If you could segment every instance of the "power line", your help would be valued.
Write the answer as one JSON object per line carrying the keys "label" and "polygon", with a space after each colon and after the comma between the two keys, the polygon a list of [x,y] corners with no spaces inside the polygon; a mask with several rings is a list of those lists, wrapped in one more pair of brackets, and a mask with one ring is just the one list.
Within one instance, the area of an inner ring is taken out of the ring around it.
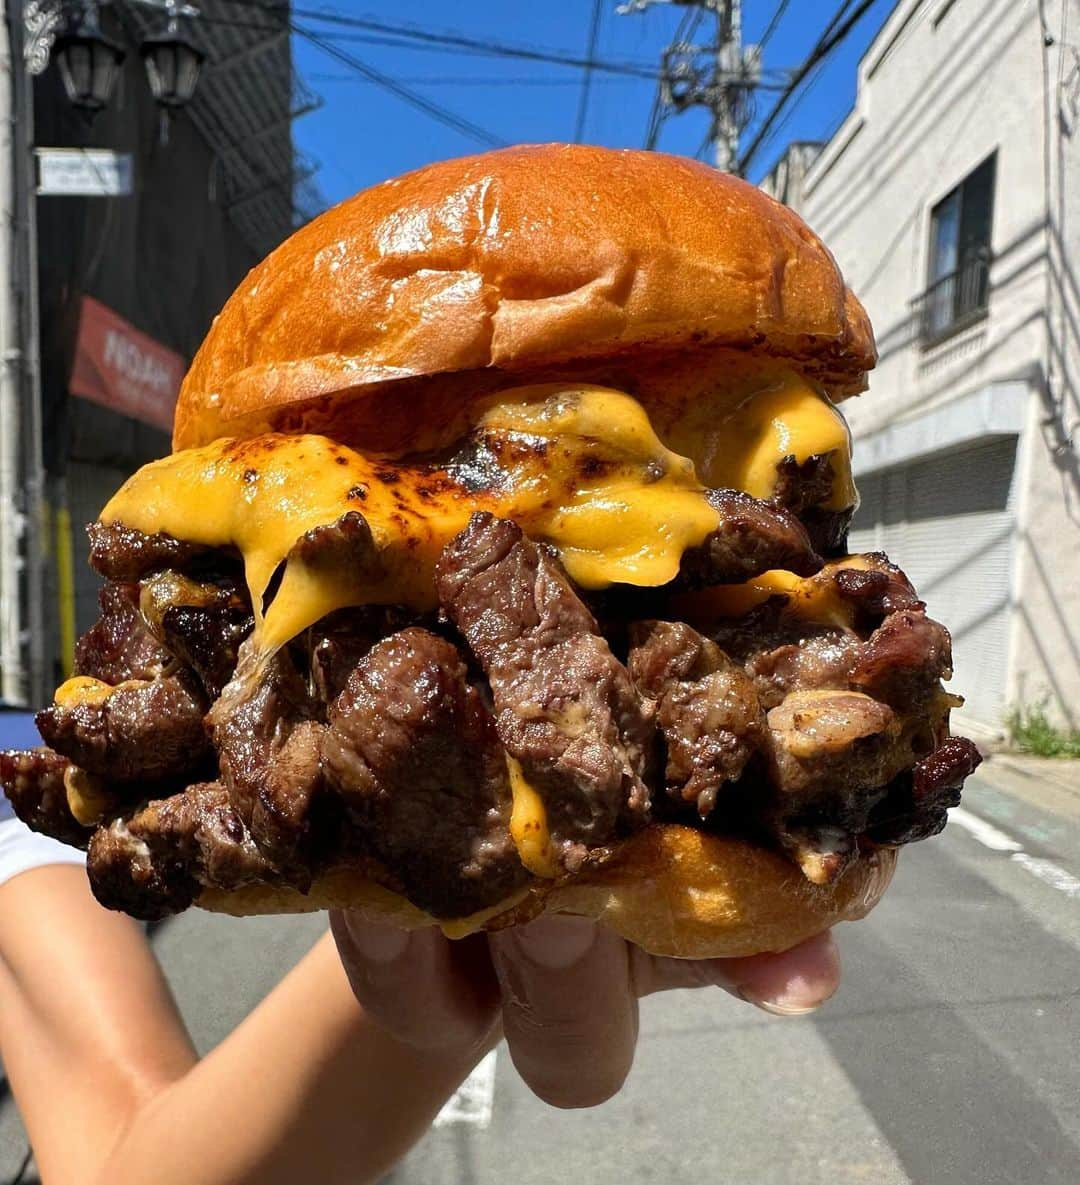
{"label": "power line", "polygon": [[590,23],[586,61],[581,83],[581,89],[575,125],[574,139],[575,143],[580,143],[583,137],[589,101],[591,84],[599,36],[603,0],[593,0],[593,5]]}
{"label": "power line", "polygon": [[491,147],[505,147],[507,142],[493,133],[417,93],[338,46],[302,25],[291,23],[290,27],[295,35],[303,38],[327,54],[383,88],[403,101],[464,136]]}
{"label": "power line", "polygon": [[807,75],[844,40],[876,0],[864,0],[851,12],[853,0],[845,0],[838,9],[801,66],[797,68],[755,135],[751,143],[739,159],[737,172],[745,174],[747,167]]}
{"label": "power line", "polygon": [[[517,76],[479,77],[475,75],[398,75],[397,80],[405,84],[462,87],[516,86],[577,87],[581,84],[577,78],[551,77],[541,75]],[[352,74],[316,73],[305,74],[310,81],[318,83],[328,83],[342,82],[355,83],[363,81]],[[592,85],[635,85],[636,80],[625,78],[593,79]]]}
{"label": "power line", "polygon": [[[409,43],[407,47],[419,49],[423,44],[444,51],[449,49],[466,50],[483,55],[537,61],[563,66],[652,79],[656,72],[645,63],[582,58],[569,51],[547,47],[528,46],[471,37],[454,30],[434,31],[407,24],[395,24],[333,11],[292,8],[291,17],[351,30],[356,29],[393,36]],[[278,4],[263,4],[256,0],[230,0],[235,4],[257,9],[263,12],[289,16],[289,8]],[[364,35],[355,33],[331,33],[320,30],[320,35],[331,41],[368,41]]]}
{"label": "power line", "polygon": [[763,52],[768,43],[779,25],[790,3],[790,0],[780,0],[776,8],[758,43],[759,52]]}

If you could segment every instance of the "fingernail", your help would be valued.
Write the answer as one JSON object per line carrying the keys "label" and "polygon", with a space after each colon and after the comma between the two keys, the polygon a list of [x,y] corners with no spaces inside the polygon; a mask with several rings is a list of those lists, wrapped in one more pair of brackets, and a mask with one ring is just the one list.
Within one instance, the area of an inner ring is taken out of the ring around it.
{"label": "fingernail", "polygon": [[382,964],[390,963],[403,955],[410,940],[410,932],[394,927],[357,918],[351,915],[346,915],[346,924],[349,935],[360,957],[371,962]]}
{"label": "fingernail", "polygon": [[740,989],[737,994],[745,1001],[766,1012],[776,1016],[793,1017],[808,1015],[816,1011],[819,1005],[808,1005],[791,1004],[780,1001],[768,1001],[759,999]]}
{"label": "fingernail", "polygon": [[567,917],[540,918],[510,931],[522,954],[536,965],[553,970],[565,969],[580,961],[592,947],[596,934],[596,925],[592,920]]}

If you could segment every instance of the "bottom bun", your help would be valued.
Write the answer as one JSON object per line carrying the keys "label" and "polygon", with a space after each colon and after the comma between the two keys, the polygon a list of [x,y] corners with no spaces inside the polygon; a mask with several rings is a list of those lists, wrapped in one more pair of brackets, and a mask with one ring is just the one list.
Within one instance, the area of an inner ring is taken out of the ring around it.
{"label": "bottom bun", "polygon": [[685,958],[731,957],[786,950],[841,921],[862,918],[875,906],[891,880],[896,862],[895,848],[863,853],[830,885],[814,885],[785,857],[742,840],[709,834],[677,825],[657,824],[624,841],[613,861],[562,882],[535,882],[518,896],[466,919],[443,923],[356,871],[341,867],[318,877],[308,894],[280,886],[254,885],[229,892],[205,888],[196,904],[203,909],[240,916],[346,908],[375,920],[409,929],[439,924],[452,938],[524,922],[548,912],[593,918],[653,954]]}

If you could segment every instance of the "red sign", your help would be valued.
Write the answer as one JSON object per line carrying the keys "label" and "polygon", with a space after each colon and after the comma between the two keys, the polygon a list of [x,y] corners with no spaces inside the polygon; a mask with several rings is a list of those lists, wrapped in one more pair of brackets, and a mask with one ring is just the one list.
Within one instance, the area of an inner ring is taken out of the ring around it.
{"label": "red sign", "polygon": [[74,394],[167,431],[171,431],[176,398],[185,370],[183,357],[141,332],[106,306],[85,295],[81,302],[81,314],[69,389]]}

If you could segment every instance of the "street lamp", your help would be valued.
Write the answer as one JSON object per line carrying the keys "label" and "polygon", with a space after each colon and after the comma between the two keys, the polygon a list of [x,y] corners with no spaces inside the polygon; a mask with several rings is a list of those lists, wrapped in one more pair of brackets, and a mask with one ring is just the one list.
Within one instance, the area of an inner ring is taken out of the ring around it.
{"label": "street lamp", "polygon": [[[168,16],[168,23],[165,32],[145,39],[140,46],[150,88],[156,102],[165,109],[174,110],[184,106],[192,100],[206,55],[180,33],[178,16],[198,15],[198,10],[171,0],[165,0],[164,6]],[[145,5],[148,0],[138,0]]]}
{"label": "street lamp", "polygon": [[[29,74],[41,74],[52,59],[59,69],[68,100],[74,105],[95,115],[108,104],[126,54],[124,47],[105,35],[99,25],[99,6],[111,0],[23,0],[23,18],[26,32],[25,57]],[[164,14],[168,21],[164,32],[144,38],[138,49],[145,65],[149,87],[157,104],[168,114],[192,102],[206,55],[180,31],[180,19],[198,17],[201,11],[182,0],[126,0]],[[66,32],[57,33],[66,24]]]}
{"label": "street lamp", "polygon": [[199,49],[177,32],[167,31],[165,33],[149,37],[140,45],[140,53],[144,61],[150,89],[156,102],[161,106],[170,109],[182,108],[192,100],[205,56]]}
{"label": "street lamp", "polygon": [[53,48],[53,53],[67,97],[73,105],[92,114],[99,112],[107,105],[114,89],[121,65],[126,55],[124,48],[106,36],[100,29],[97,5],[90,0],[83,4],[76,28],[56,38]]}

